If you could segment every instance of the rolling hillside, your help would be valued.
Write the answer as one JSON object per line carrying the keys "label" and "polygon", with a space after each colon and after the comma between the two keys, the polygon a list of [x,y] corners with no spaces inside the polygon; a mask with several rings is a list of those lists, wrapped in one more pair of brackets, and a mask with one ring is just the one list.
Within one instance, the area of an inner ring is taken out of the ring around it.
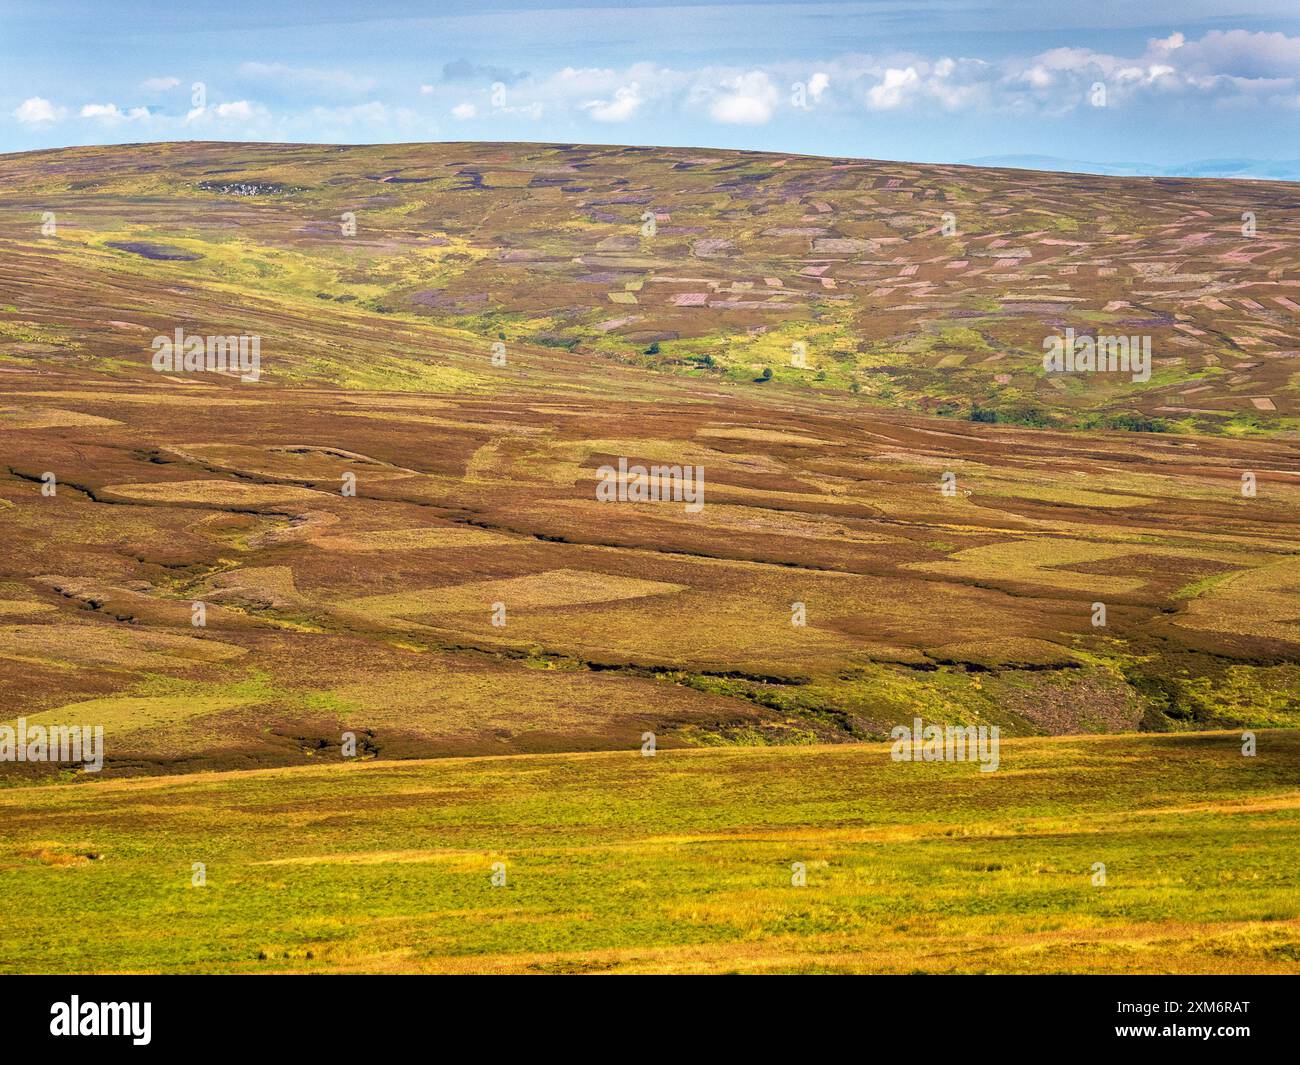
{"label": "rolling hillside", "polygon": [[[360,147],[191,143],[58,150],[0,157],[0,727],[102,726],[103,768],[0,759],[0,871],[5,971],[1283,971],[1298,965],[1295,808],[1300,769],[1299,193],[1286,182],[1121,178],[683,149],[491,143]],[[885,739],[916,720],[1001,730],[1001,768],[892,761]],[[1150,339],[1150,375],[1044,372],[1044,341],[1068,331]],[[689,469],[702,496],[637,500]],[[25,926],[35,911],[59,914],[84,936]]]}

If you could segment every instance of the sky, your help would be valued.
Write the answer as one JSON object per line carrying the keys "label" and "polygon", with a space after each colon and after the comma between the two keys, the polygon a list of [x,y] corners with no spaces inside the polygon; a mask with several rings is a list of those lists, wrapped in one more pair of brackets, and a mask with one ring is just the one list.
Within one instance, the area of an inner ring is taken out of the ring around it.
{"label": "sky", "polygon": [[511,140],[723,147],[927,162],[1039,156],[1170,173],[1201,160],[1276,160],[1284,177],[1300,175],[1300,2],[1296,0],[973,0],[613,3],[608,0],[316,0],[305,2],[231,0],[187,7],[176,0],[0,0],[0,152],[89,144],[170,140],[238,140],[355,143],[466,140]]}

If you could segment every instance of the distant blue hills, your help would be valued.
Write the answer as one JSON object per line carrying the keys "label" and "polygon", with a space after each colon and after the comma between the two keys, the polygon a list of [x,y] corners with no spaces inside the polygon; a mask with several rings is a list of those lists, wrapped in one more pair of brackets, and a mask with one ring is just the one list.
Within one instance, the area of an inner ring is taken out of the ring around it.
{"label": "distant blue hills", "polygon": [[1156,176],[1257,179],[1300,181],[1300,160],[1210,159],[1165,166],[1134,162],[1118,162],[1104,163],[1042,155],[1000,155],[958,160],[961,164],[985,167],[997,167],[1046,171],[1073,172],[1115,176]]}

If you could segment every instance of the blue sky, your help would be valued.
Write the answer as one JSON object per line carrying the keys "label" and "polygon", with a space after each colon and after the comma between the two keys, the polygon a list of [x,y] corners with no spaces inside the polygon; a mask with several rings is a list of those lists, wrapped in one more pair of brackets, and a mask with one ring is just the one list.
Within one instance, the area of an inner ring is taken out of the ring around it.
{"label": "blue sky", "polygon": [[992,156],[1041,155],[1106,163],[1137,161],[1158,169],[1211,158],[1295,159],[1300,153],[1300,8],[1293,0],[1196,0],[1105,3],[1054,0],[678,3],[516,0],[275,3],[230,0],[179,10],[176,1],[128,0],[119,3],[0,0],[0,152],[94,143],[190,139],[374,142],[437,140],[511,140],[694,145],[940,162]]}

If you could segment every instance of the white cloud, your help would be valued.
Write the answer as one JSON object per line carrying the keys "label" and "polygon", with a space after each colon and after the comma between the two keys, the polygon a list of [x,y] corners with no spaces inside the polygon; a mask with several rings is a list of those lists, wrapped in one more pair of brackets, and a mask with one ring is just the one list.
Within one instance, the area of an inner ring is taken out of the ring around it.
{"label": "white cloud", "polygon": [[888,68],[881,83],[868,90],[867,97],[867,106],[875,110],[887,110],[899,107],[914,94],[921,84],[919,74],[914,67],[900,68]]}
{"label": "white cloud", "polygon": [[[1198,109],[1244,107],[1283,111],[1277,122],[1291,122],[1300,104],[1300,36],[1215,29],[1194,40],[1177,31],[1113,53],[1082,47],[1054,47],[1038,53],[982,59],[970,56],[913,53],[843,54],[772,62],[756,67],[709,65],[672,68],[644,61],[620,67],[572,67],[512,75],[492,90],[466,83],[498,72],[464,63],[449,64],[444,78],[418,83],[423,115],[403,110],[413,95],[409,86],[382,103],[349,97],[374,83],[359,73],[264,63],[237,64],[227,91],[242,98],[176,115],[156,106],[124,108],[105,101],[69,109],[34,95],[11,112],[13,120],[38,129],[78,113],[110,135],[113,128],[134,122],[155,134],[260,139],[293,136],[316,140],[429,136],[439,120],[500,122],[504,126],[554,117],[556,135],[570,138],[573,119],[626,124],[630,131],[650,118],[667,122],[705,117],[719,123],[753,127],[774,121],[783,107],[786,87],[803,84],[801,102],[825,114],[906,113],[921,121],[940,113],[1059,116],[1088,106],[1092,84],[1104,83],[1108,108]],[[138,89],[152,94],[181,89],[182,78],[156,75],[141,82]],[[275,82],[276,114],[257,102],[257,81]]]}
{"label": "white cloud", "polygon": [[1034,58],[1037,66],[1056,71],[1082,71],[1094,66],[1109,69],[1115,65],[1115,61],[1110,57],[1081,48],[1058,47],[1044,52]]}
{"label": "white cloud", "polygon": [[1300,95],[1300,37],[1232,30],[1212,31],[1191,42],[1181,32],[1149,41],[1139,54],[1118,55],[1076,47],[1056,47],[1034,55],[991,60],[913,55],[882,57],[855,55],[832,60],[827,68],[836,83],[849,87],[869,110],[978,110],[1012,114],[1034,112],[1059,115],[1087,105],[1092,85],[1100,81],[1108,89],[1107,106],[1119,108],[1180,95],[1207,105],[1261,104],[1288,108]]}
{"label": "white cloud", "polygon": [[766,123],[771,117],[779,95],[765,71],[751,71],[730,79],[726,83],[727,92],[715,100],[710,108],[710,115],[716,121],[733,124],[756,125]]}
{"label": "white cloud", "polygon": [[1019,79],[1035,89],[1045,89],[1052,85],[1054,80],[1054,74],[1044,66],[1036,63],[1019,73]]}
{"label": "white cloud", "polygon": [[213,109],[218,118],[244,120],[251,118],[253,113],[253,107],[247,100],[220,103]]}
{"label": "white cloud", "polygon": [[1288,37],[1281,33],[1252,33],[1244,30],[1216,31],[1209,32],[1198,41],[1180,43],[1176,51],[1168,47],[1168,41],[1151,41],[1152,52],[1161,52],[1156,58],[1163,62],[1176,63],[1181,70],[1203,75],[1220,75],[1244,78],[1295,78],[1300,75],[1300,37]]}
{"label": "white cloud", "polygon": [[565,92],[574,93],[580,92],[589,94],[599,92],[608,91],[618,84],[618,75],[613,69],[566,67],[559,71],[553,78],[549,79],[550,84]]}
{"label": "white cloud", "polygon": [[[757,68],[713,66],[671,68],[645,62],[623,67],[565,67],[552,73],[522,76],[490,110],[492,116],[584,115],[596,121],[634,123],[648,117],[701,113],[720,123],[755,127],[776,119],[784,95],[777,87],[803,83],[806,103],[830,112],[865,108],[876,112],[1028,114],[1060,115],[1087,105],[1093,83],[1106,83],[1108,106],[1121,108],[1181,95],[1207,106],[1235,102],[1291,108],[1300,96],[1300,37],[1217,30],[1192,41],[1175,32],[1119,55],[1078,47],[1057,47],[1035,54],[985,59],[970,56],[907,54],[843,54],[814,62],[776,62]],[[433,94],[449,113],[465,99],[463,88],[432,83]],[[484,101],[476,100],[478,117],[490,115]]]}
{"label": "white cloud", "polygon": [[594,100],[581,105],[596,121],[609,122],[619,122],[628,120],[636,113],[643,101],[638,84],[634,83],[619,87],[615,92],[613,100]]}
{"label": "white cloud", "polygon": [[111,124],[123,121],[134,121],[149,118],[149,110],[144,107],[136,107],[124,112],[113,103],[105,104],[87,104],[80,109],[79,116],[83,118],[93,118]]}
{"label": "white cloud", "polygon": [[66,113],[66,109],[40,97],[30,97],[13,110],[12,114],[19,122],[28,125],[37,125],[54,122],[62,118]]}
{"label": "white cloud", "polygon": [[260,129],[269,119],[269,113],[264,106],[246,100],[220,103],[214,106],[197,107],[189,111],[183,120],[185,124],[196,124],[209,127],[219,122],[225,125],[258,123]]}

